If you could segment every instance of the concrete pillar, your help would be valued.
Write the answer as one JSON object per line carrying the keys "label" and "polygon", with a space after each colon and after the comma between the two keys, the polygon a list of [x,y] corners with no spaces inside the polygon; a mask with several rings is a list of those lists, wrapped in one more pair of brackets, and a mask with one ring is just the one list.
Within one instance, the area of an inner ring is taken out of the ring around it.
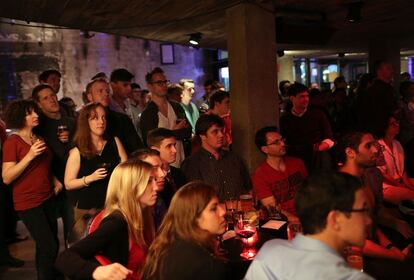
{"label": "concrete pillar", "polygon": [[400,57],[400,47],[398,43],[399,40],[391,38],[385,36],[380,38],[371,38],[369,45],[369,71],[375,74],[374,71],[374,65],[376,61],[381,60],[385,60],[389,62],[392,66],[394,71],[394,86],[397,91],[399,87],[400,75],[401,64]]}
{"label": "concrete pillar", "polygon": [[279,114],[277,90],[275,23],[274,14],[253,4],[243,3],[227,10],[226,15],[227,33],[228,39],[229,65],[233,143],[234,151],[244,158],[250,170],[254,170],[263,157],[254,145],[254,134],[260,127],[278,124]]}

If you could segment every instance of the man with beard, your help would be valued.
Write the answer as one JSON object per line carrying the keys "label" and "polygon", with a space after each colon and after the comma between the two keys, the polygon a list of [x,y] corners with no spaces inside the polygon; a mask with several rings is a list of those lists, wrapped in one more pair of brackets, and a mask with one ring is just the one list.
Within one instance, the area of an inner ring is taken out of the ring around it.
{"label": "man with beard", "polygon": [[[398,267],[402,272],[409,268],[408,262],[404,260],[410,259],[410,255],[411,244],[401,249],[397,248],[382,231],[378,226],[379,225],[391,228],[401,233],[404,237],[409,238],[413,237],[413,232],[408,223],[389,214],[382,204],[382,182],[377,180],[372,180],[373,178],[370,169],[375,167],[379,161],[380,151],[381,148],[370,133],[358,132],[353,132],[342,137],[338,145],[338,152],[339,158],[343,164],[339,169],[340,172],[344,172],[359,178],[365,184],[365,191],[369,200],[372,210],[373,225],[370,238],[366,240],[363,250],[365,256],[377,258],[371,262],[376,264],[380,259],[387,259],[382,265],[389,265],[394,269],[390,269],[388,273],[394,271]],[[384,274],[380,276],[386,277]],[[389,275],[390,279],[393,275]]]}

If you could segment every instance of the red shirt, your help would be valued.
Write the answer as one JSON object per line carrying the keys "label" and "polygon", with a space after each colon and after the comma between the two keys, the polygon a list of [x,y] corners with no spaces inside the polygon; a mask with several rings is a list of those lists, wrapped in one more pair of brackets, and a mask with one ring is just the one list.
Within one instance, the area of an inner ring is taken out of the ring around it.
{"label": "red shirt", "polygon": [[[13,190],[13,196],[14,206],[17,211],[27,210],[38,206],[41,204],[53,195],[53,191],[51,181],[51,169],[52,151],[47,147],[44,152],[33,160],[20,175],[19,177],[12,182]],[[19,136],[13,133],[5,142],[3,146],[3,163],[8,162],[20,162],[29,151],[31,147]]]}
{"label": "red shirt", "polygon": [[280,203],[283,210],[287,211],[292,214],[296,213],[294,206],[294,197],[296,192],[301,185],[308,174],[301,159],[285,156],[284,159],[286,167],[284,172],[275,170],[265,161],[261,163],[255,171],[252,177],[253,187],[253,191],[259,200],[263,199],[267,197],[274,196],[276,200],[276,203]]}

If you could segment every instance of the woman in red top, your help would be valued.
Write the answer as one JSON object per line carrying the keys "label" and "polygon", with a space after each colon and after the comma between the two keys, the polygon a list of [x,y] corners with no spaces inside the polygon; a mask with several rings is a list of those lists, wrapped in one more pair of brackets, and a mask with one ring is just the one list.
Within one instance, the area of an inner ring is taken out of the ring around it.
{"label": "woman in red top", "polygon": [[[137,160],[129,160],[118,165],[114,170],[109,181],[104,209],[95,219],[103,217],[97,228],[90,234],[76,243],[58,257],[56,267],[64,274],[72,279],[139,279],[144,263],[148,248],[154,237],[154,228],[152,214],[152,207],[157,199],[157,186],[155,181],[153,168],[150,164]],[[92,227],[95,227],[94,220]]]}
{"label": "woman in red top", "polygon": [[51,169],[52,151],[46,146],[45,142],[32,133],[32,129],[39,124],[38,116],[34,110],[34,103],[26,100],[18,100],[9,104],[5,114],[6,123],[9,128],[17,129],[16,133],[11,135],[5,142],[3,146],[3,153],[2,176],[5,184],[12,185],[14,206],[20,217],[30,233],[36,244],[36,266],[38,279],[56,279],[56,272],[53,265],[58,252],[57,225],[54,200],[54,194],[51,179],[52,178]]}

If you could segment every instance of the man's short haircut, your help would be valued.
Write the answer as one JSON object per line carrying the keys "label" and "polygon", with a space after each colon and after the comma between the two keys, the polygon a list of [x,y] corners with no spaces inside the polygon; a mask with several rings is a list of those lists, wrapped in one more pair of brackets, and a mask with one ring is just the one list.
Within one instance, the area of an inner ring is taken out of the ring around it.
{"label": "man's short haircut", "polygon": [[295,96],[300,93],[305,92],[309,92],[309,88],[304,85],[300,83],[296,82],[289,86],[288,91],[288,93],[287,91],[289,97],[291,96]]}
{"label": "man's short haircut", "polygon": [[208,129],[212,127],[213,125],[217,125],[219,127],[223,127],[225,126],[224,122],[222,118],[216,115],[212,114],[207,114],[200,116],[200,117],[197,122],[195,128],[196,135],[200,136],[201,135],[206,135]]}
{"label": "man's short haircut", "polygon": [[106,81],[108,77],[107,76],[104,72],[98,72],[98,73],[94,75],[91,79],[91,80],[100,79],[106,79]]}
{"label": "man's short haircut", "polygon": [[266,137],[267,133],[272,132],[274,132],[279,133],[279,129],[275,126],[268,126],[260,129],[256,132],[255,139],[255,143],[258,149],[262,154],[263,152],[261,149],[262,147],[267,145],[267,141]]}
{"label": "man's short haircut", "polygon": [[160,147],[161,143],[164,139],[172,138],[176,138],[172,130],[164,128],[157,128],[150,131],[147,136],[147,143],[148,147],[153,147],[151,146]]}
{"label": "man's short haircut", "polygon": [[52,87],[50,85],[46,84],[39,84],[41,85],[37,85],[32,91],[32,98],[35,102],[39,102],[39,92],[45,89],[50,89],[54,94],[54,91]]}
{"label": "man's short haircut", "polygon": [[218,103],[220,103],[226,98],[230,98],[230,96],[229,92],[226,91],[218,90],[210,96],[209,100],[210,108],[213,109],[214,109],[216,101]]}
{"label": "man's short haircut", "polygon": [[133,90],[136,89],[141,89],[141,86],[137,83],[131,83],[131,87]]}
{"label": "man's short haircut", "polygon": [[180,79],[179,84],[180,86],[184,88],[186,82],[187,83],[193,83],[194,85],[194,80],[185,78],[184,79]]}
{"label": "man's short haircut", "polygon": [[365,132],[356,131],[347,133],[342,137],[341,137],[336,148],[337,156],[337,158],[339,162],[344,164],[346,161],[346,149],[349,148],[353,149],[354,151],[358,152],[358,148],[361,143],[362,137],[367,134],[369,134],[370,133],[366,132]]}
{"label": "man's short haircut", "polygon": [[205,87],[209,86],[213,86],[213,85],[215,81],[213,79],[209,79],[205,81],[203,85]]}
{"label": "man's short haircut", "polygon": [[108,84],[108,81],[106,79],[102,78],[98,78],[93,80],[88,83],[85,90],[86,96],[87,98],[87,95],[91,93],[92,86],[96,83],[103,83]]}
{"label": "man's short haircut", "polygon": [[334,172],[315,174],[309,177],[305,181],[301,188],[297,192],[295,198],[295,206],[297,215],[302,225],[303,233],[306,234],[314,234],[319,233],[325,229],[327,217],[330,211],[338,210],[346,213],[351,211],[355,200],[355,195],[356,191],[362,188],[362,184],[359,179],[346,173],[341,173],[336,171]]}
{"label": "man's short haircut", "polygon": [[118,68],[120,69],[116,69],[111,73],[110,77],[110,81],[112,82],[116,82],[120,81],[123,82],[127,82],[131,81],[132,78],[134,78],[134,75],[127,70],[123,68]]}
{"label": "man's short haircut", "polygon": [[148,84],[152,82],[152,78],[154,74],[164,74],[164,71],[159,67],[157,67],[155,68],[151,71],[146,74],[145,79]]}
{"label": "man's short haircut", "polygon": [[60,77],[61,79],[61,74],[58,70],[52,69],[42,72],[38,77],[39,84],[40,83],[46,83],[49,76],[54,74]]}
{"label": "man's short haircut", "polygon": [[128,158],[129,160],[136,159],[144,161],[147,157],[154,156],[160,156],[160,154],[157,150],[148,148],[141,148],[143,149],[139,149],[131,153]]}
{"label": "man's short haircut", "polygon": [[290,81],[288,80],[281,80],[283,81],[279,82],[279,92],[282,93],[285,91],[285,84],[289,84],[288,83],[290,84]]}

